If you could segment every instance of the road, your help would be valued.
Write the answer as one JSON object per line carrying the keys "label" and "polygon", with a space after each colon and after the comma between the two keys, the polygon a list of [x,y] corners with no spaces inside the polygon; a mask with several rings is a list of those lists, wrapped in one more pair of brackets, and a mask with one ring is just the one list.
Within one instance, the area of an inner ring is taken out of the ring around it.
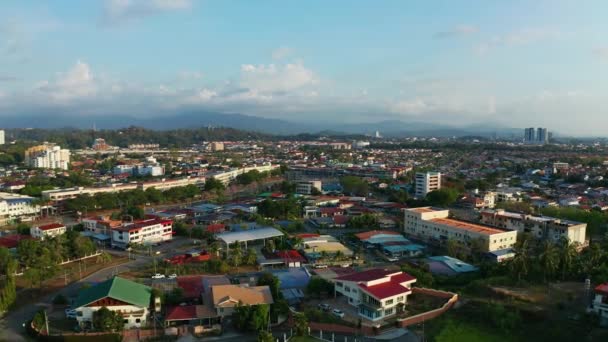
{"label": "road", "polygon": [[[0,341],[24,341],[28,340],[20,334],[25,332],[22,325],[33,317],[38,310],[49,306],[53,298],[59,294],[61,294],[69,298],[76,297],[81,287],[84,283],[95,283],[107,280],[107,279],[124,272],[134,271],[139,269],[152,261],[154,257],[138,255],[134,259],[123,264],[106,268],[98,271],[76,282],[70,284],[58,291],[41,298],[38,302],[32,305],[23,306],[14,311],[10,311],[8,315],[4,317],[0,320]],[[185,245],[191,244],[191,240],[184,238],[178,238],[156,248],[166,253],[160,255],[163,257],[172,253],[177,253],[169,251],[174,251]],[[126,256],[128,252],[120,251],[108,251],[113,254]]]}

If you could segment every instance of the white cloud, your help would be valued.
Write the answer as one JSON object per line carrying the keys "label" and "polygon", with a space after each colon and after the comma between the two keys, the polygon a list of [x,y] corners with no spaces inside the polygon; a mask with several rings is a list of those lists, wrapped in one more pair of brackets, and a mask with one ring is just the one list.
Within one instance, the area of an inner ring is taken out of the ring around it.
{"label": "white cloud", "polygon": [[291,48],[284,46],[283,46],[276,49],[272,52],[272,59],[275,60],[281,60],[286,58],[293,54],[293,50]]}
{"label": "white cloud", "polygon": [[477,27],[469,25],[459,25],[445,31],[441,31],[434,34],[434,37],[438,39],[453,38],[465,36],[477,33],[479,30]]}
{"label": "white cloud", "polygon": [[95,80],[88,64],[78,61],[71,69],[64,73],[59,74],[55,80],[47,81],[49,80],[43,81],[38,84],[37,89],[39,91],[44,95],[48,96],[50,100],[57,102],[64,102],[94,95],[97,90],[97,85],[95,84]]}
{"label": "white cloud", "polygon": [[284,92],[296,90],[304,87],[313,85],[318,82],[316,75],[310,70],[305,67],[301,62],[291,64],[286,64],[282,66],[273,64],[263,65],[259,65],[245,64],[241,66],[241,75],[240,86],[249,90],[263,93]]}
{"label": "white cloud", "polygon": [[475,51],[479,54],[485,54],[492,50],[500,47],[511,46],[531,45],[542,41],[559,39],[564,36],[560,31],[548,28],[527,28],[525,29],[518,30],[501,35],[495,35],[486,41],[479,44],[475,47]]}
{"label": "white cloud", "polygon": [[192,7],[192,0],[105,0],[104,9],[102,20],[104,24],[119,24],[163,12],[173,11],[186,10]]}

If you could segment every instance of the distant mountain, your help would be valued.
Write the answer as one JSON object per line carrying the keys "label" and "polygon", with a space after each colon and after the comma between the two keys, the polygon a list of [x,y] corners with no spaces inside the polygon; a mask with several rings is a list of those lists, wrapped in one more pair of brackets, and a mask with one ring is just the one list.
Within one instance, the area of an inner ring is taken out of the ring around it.
{"label": "distant mountain", "polygon": [[209,126],[218,127],[228,127],[243,130],[283,135],[307,133],[330,132],[334,135],[341,134],[366,134],[373,135],[376,130],[386,137],[411,136],[431,136],[442,137],[476,135],[492,137],[494,135],[501,137],[521,134],[521,129],[500,127],[492,124],[485,123],[472,126],[460,127],[426,122],[390,120],[374,122],[345,124],[346,123],[317,121],[305,122],[295,122],[278,119],[273,119],[241,114],[231,114],[212,112],[189,111],[167,116],[146,118],[120,115],[88,116],[80,116],[63,114],[16,116],[1,117],[0,127],[5,128],[60,128],[69,127],[85,129],[95,127],[99,129],[115,129],[134,126],[157,130],[168,130],[182,128],[196,128]]}

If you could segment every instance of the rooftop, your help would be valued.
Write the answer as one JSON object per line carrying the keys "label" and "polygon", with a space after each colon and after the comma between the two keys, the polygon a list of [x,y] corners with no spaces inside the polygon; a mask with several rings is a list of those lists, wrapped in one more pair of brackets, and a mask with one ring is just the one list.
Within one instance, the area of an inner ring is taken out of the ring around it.
{"label": "rooftop", "polygon": [[335,278],[336,280],[340,280],[358,282],[366,282],[375,280],[386,277],[387,275],[399,273],[399,271],[384,269],[371,269],[366,271],[354,273],[342,276]]}
{"label": "rooftop", "polygon": [[490,227],[458,220],[446,218],[437,218],[430,221],[440,224],[446,225],[451,227],[468,231],[481,234],[488,235],[504,233],[505,231]]}
{"label": "rooftop", "polygon": [[145,285],[134,282],[133,281],[118,277],[114,277],[85,290],[81,290],[73,306],[76,308],[88,305],[100,299],[108,297],[140,307],[148,307],[150,304],[151,288]]}
{"label": "rooftop", "polygon": [[49,230],[61,228],[65,228],[65,225],[57,223],[53,223],[51,224],[43,225],[38,227],[38,229],[46,231],[47,230]]}
{"label": "rooftop", "polygon": [[356,234],[355,235],[358,239],[362,240],[366,240],[376,235],[402,235],[399,233],[394,231],[378,230],[371,230],[373,231],[369,231]]}
{"label": "rooftop", "polygon": [[216,306],[233,306],[240,302],[244,305],[272,304],[273,300],[272,295],[268,286],[259,286],[251,287],[239,285],[218,285],[211,288],[213,304]]}
{"label": "rooftop", "polygon": [[276,237],[283,236],[282,232],[274,228],[270,227],[263,228],[257,228],[253,229],[234,232],[226,232],[217,234],[217,238],[223,241],[224,243],[231,244],[237,241],[241,242],[265,239]]}

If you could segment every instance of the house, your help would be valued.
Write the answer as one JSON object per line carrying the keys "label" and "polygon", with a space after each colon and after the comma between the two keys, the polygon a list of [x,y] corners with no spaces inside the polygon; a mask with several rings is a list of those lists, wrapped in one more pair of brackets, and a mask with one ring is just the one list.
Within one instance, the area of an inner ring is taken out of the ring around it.
{"label": "house", "polygon": [[127,248],[129,244],[153,244],[171,240],[173,235],[172,226],[173,222],[171,220],[157,219],[148,219],[125,224],[112,230],[112,246],[125,249]]}
{"label": "house", "polygon": [[269,286],[255,286],[251,287],[242,285],[219,285],[211,287],[211,297],[218,316],[224,317],[232,315],[235,307],[239,304],[247,306],[252,306],[264,304],[273,304],[273,299]]}
{"label": "house", "polygon": [[366,271],[340,276],[333,279],[335,286],[335,294],[340,294],[348,298],[348,303],[358,308],[358,312],[361,317],[374,321],[388,317],[396,314],[398,310],[398,306],[407,304],[407,298],[412,292],[411,288],[412,284],[416,282],[416,278],[408,274],[401,271],[382,269],[371,269]]}
{"label": "house", "polygon": [[601,321],[605,322],[608,321],[608,283],[603,283],[594,288],[595,296],[591,304],[590,311],[595,312],[599,316]]}
{"label": "house", "polygon": [[126,329],[133,328],[137,328],[146,326],[151,302],[151,288],[147,286],[119,277],[114,277],[87,289],[81,290],[73,306],[76,311],[76,318],[80,327],[86,327],[92,324],[93,316],[94,312],[104,307],[112,311],[117,311],[123,316]]}
{"label": "house", "polygon": [[50,238],[64,234],[66,231],[66,226],[62,224],[56,223],[51,223],[53,224],[48,224],[30,228],[30,235],[35,238],[42,240],[46,238]]}

